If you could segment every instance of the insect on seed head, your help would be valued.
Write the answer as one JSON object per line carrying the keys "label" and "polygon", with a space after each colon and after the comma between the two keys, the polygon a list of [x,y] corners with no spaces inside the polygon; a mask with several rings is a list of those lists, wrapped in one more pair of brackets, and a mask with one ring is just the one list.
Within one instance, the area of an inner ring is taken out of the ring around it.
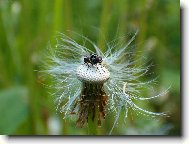
{"label": "insect on seed head", "polygon": [[103,58],[95,54],[91,54],[90,57],[84,57],[84,64],[83,64],[79,66],[78,67],[76,73],[78,79],[83,82],[90,83],[102,83],[106,82],[109,78],[110,77],[110,73],[102,64],[101,66],[102,59]]}

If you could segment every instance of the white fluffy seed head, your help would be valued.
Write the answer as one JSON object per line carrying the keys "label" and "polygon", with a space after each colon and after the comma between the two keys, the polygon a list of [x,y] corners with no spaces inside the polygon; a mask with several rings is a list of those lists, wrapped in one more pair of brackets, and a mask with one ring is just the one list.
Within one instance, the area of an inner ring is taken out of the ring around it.
{"label": "white fluffy seed head", "polygon": [[83,82],[92,83],[103,83],[107,81],[109,79],[110,75],[109,71],[102,65],[97,63],[96,65],[92,65],[89,63],[90,64],[85,63],[87,64],[83,64],[79,66],[78,66],[76,74],[78,79]]}
{"label": "white fluffy seed head", "polygon": [[[159,113],[148,111],[139,107],[136,103],[139,103],[136,101],[149,101],[150,99],[154,99],[164,95],[168,92],[168,89],[159,94],[147,97],[142,97],[144,90],[153,90],[152,84],[155,84],[156,78],[145,82],[141,80],[142,77],[147,75],[150,67],[145,67],[146,64],[140,65],[139,60],[135,60],[135,54],[132,49],[129,49],[129,46],[135,38],[137,34],[137,31],[132,38],[128,42],[125,46],[115,43],[121,39],[117,39],[111,44],[107,46],[109,46],[106,52],[104,53],[90,40],[88,38],[81,36],[84,38],[84,42],[88,42],[94,46],[95,51],[90,50],[84,46],[79,44],[74,40],[67,36],[63,34],[60,35],[61,37],[57,39],[57,43],[56,48],[50,48],[50,54],[48,57],[48,73],[57,81],[55,85],[49,87],[54,87],[58,90],[56,91],[57,97],[56,101],[58,102],[57,109],[65,113],[65,117],[70,117],[70,111],[75,105],[75,101],[80,100],[81,90],[82,92],[83,87],[78,79],[82,82],[97,83],[97,84],[107,82],[103,85],[107,95],[109,98],[108,102],[107,111],[114,113],[114,111],[116,116],[110,134],[117,123],[118,119],[122,113],[124,113],[125,121],[128,116],[129,108],[133,110],[137,115],[140,114],[151,117],[161,116],[165,116],[165,113]],[[81,61],[85,58],[83,56],[87,54],[95,53],[102,56],[104,59],[101,64],[108,66],[108,70],[104,67],[97,63],[96,65],[86,64],[81,65]],[[110,74],[111,72],[111,78],[109,81]]]}

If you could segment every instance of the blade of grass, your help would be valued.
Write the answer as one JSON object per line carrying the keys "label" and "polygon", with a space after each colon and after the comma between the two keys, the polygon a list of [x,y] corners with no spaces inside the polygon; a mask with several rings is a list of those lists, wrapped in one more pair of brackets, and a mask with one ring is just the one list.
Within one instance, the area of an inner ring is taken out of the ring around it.
{"label": "blade of grass", "polygon": [[105,52],[106,48],[106,43],[105,39],[107,38],[105,38],[107,35],[109,22],[110,22],[111,15],[110,14],[112,4],[112,0],[103,0],[103,6],[101,15],[100,28],[98,43],[98,47],[102,50],[101,51]]}

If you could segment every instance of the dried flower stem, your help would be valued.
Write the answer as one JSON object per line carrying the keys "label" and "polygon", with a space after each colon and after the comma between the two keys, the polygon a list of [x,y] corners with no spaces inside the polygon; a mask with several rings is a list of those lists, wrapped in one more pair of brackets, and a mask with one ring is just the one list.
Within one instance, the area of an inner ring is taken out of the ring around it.
{"label": "dried flower stem", "polygon": [[[90,128],[90,126],[94,127],[94,125],[102,126],[101,125],[101,121],[102,117],[104,120],[105,116],[105,107],[107,103],[107,98],[106,94],[103,89],[103,84],[97,84],[85,83],[84,81],[83,85],[83,89],[81,93],[81,97],[79,110],[78,115],[79,113],[79,117],[76,123],[76,124],[78,127],[82,127],[86,122],[90,123],[89,126]],[[94,123],[93,125],[91,124]]]}

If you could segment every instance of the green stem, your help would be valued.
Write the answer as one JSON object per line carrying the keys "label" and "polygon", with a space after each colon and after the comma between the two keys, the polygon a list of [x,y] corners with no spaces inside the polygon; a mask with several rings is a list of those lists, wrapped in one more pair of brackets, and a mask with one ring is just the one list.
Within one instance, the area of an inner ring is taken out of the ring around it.
{"label": "green stem", "polygon": [[91,135],[97,135],[98,134],[97,130],[98,126],[98,121],[97,123],[98,119],[98,112],[96,107],[96,109],[95,117],[93,120],[92,115],[92,113],[89,114],[88,119],[88,134]]}
{"label": "green stem", "polygon": [[103,2],[103,6],[102,11],[100,25],[100,31],[99,36],[98,45],[101,50],[101,51],[105,52],[106,45],[105,40],[105,38],[107,35],[109,22],[111,17],[110,13],[112,2],[112,0],[104,0]]}

